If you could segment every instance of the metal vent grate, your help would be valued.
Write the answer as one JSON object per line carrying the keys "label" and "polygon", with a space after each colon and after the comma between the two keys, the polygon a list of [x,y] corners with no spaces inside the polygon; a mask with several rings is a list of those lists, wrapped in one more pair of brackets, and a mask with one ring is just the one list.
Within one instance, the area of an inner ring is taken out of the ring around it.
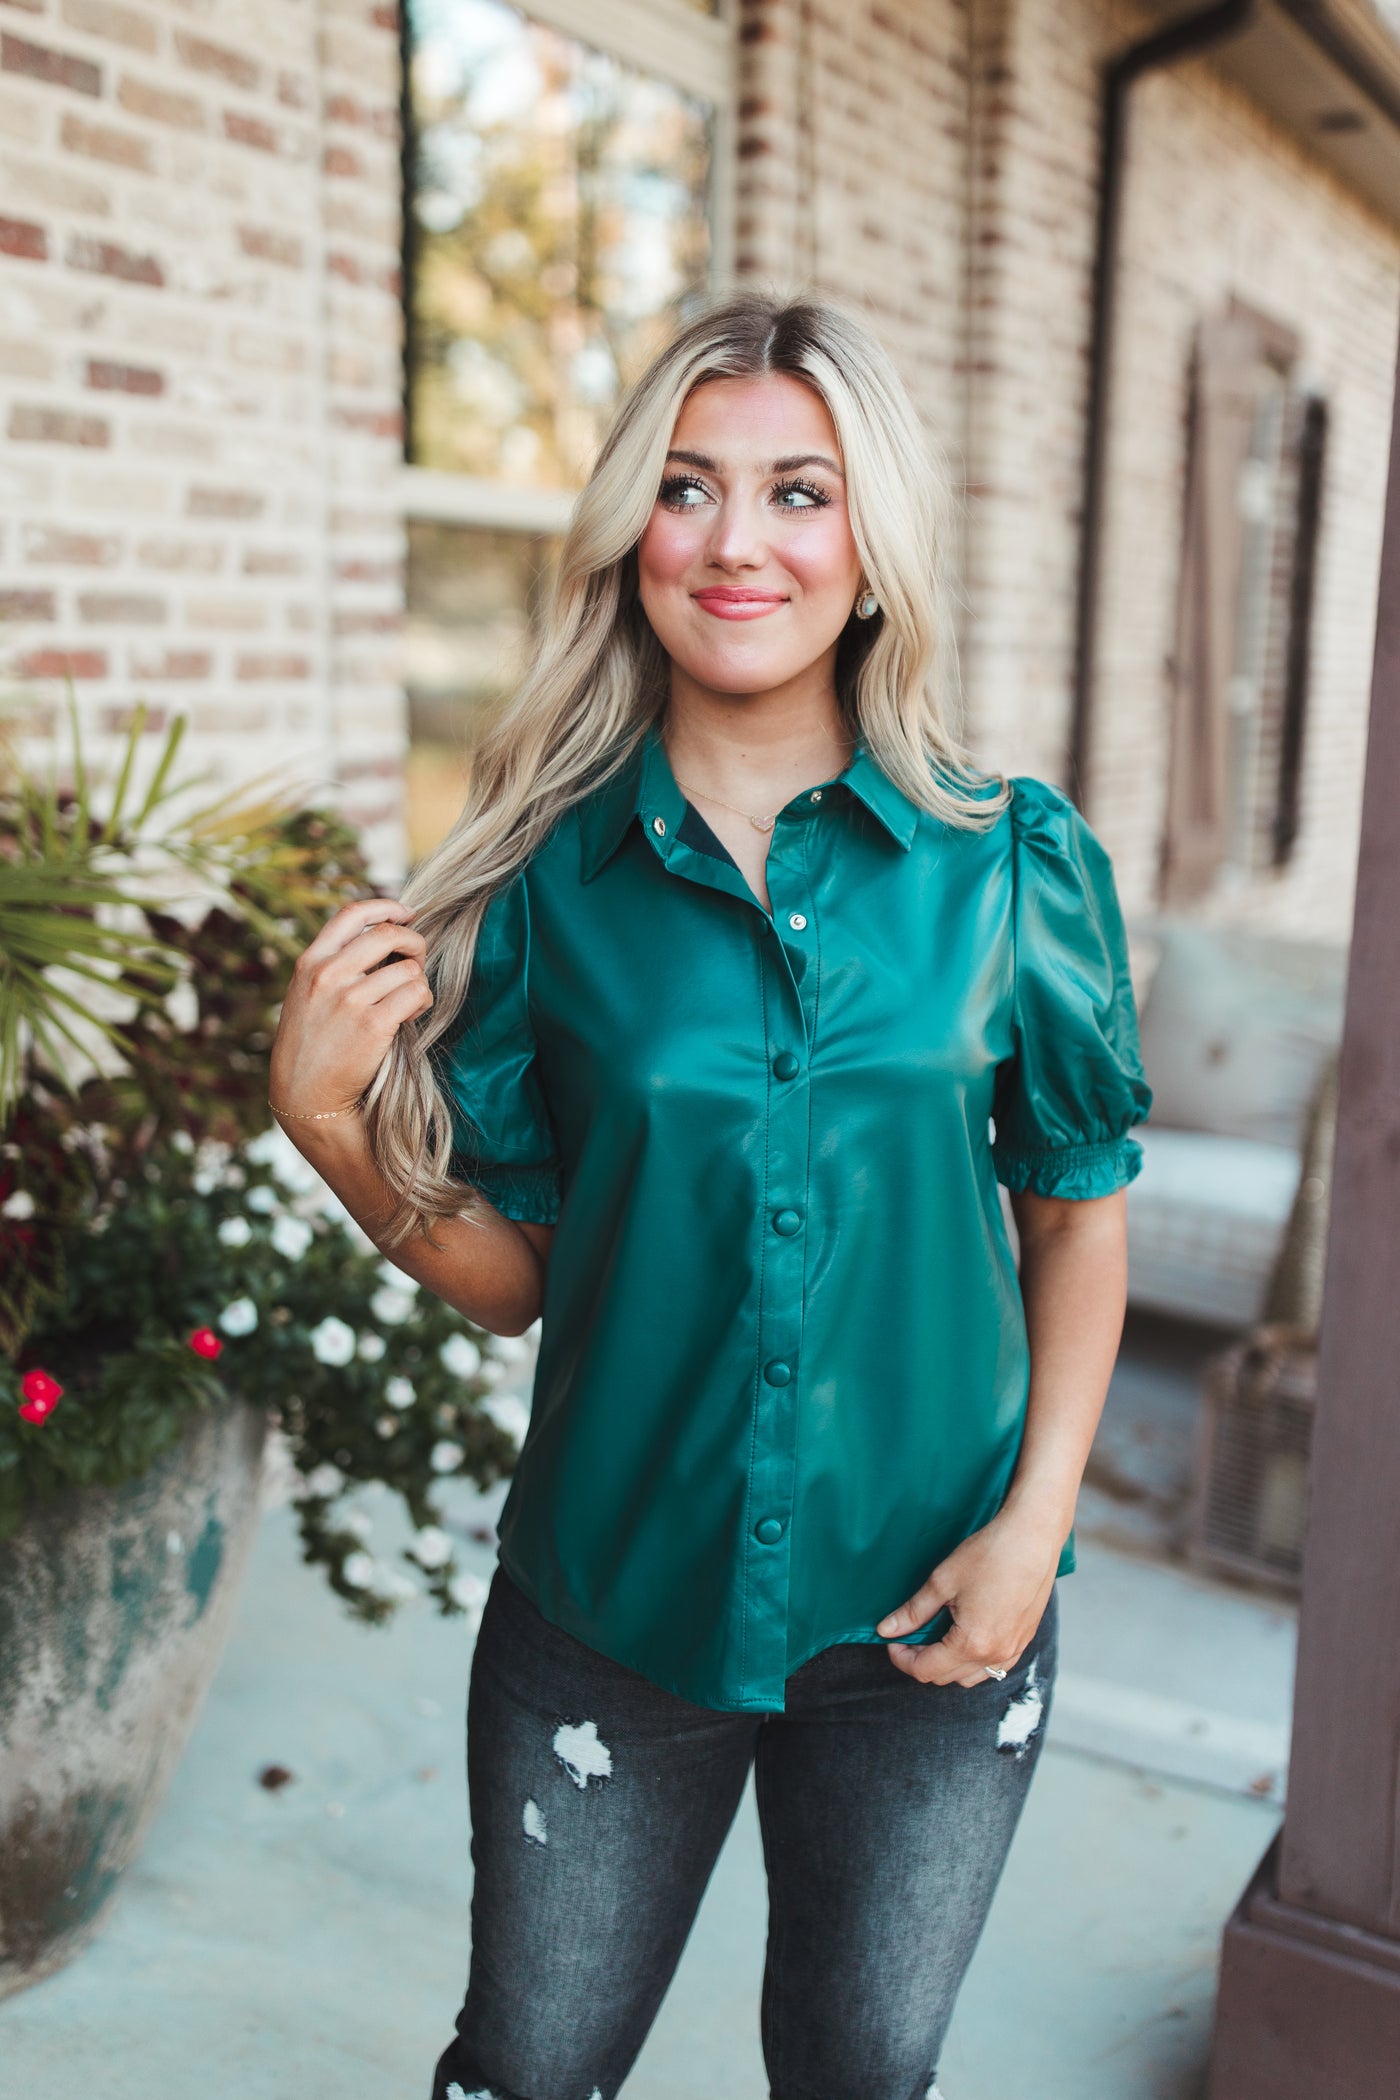
{"label": "metal vent grate", "polygon": [[1200,1444],[1187,1534],[1187,1556],[1196,1563],[1299,1590],[1301,1582],[1316,1379],[1316,1338],[1309,1330],[1281,1323],[1263,1326],[1212,1359],[1205,1372]]}

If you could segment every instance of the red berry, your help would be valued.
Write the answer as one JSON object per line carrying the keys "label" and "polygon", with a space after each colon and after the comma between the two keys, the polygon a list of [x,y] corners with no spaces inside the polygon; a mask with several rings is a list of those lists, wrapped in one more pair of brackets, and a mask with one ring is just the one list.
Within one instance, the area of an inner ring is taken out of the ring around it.
{"label": "red berry", "polygon": [[37,1368],[25,1374],[21,1382],[22,1402],[18,1410],[22,1418],[31,1423],[38,1424],[46,1420],[56,1405],[64,1389],[48,1372]]}
{"label": "red berry", "polygon": [[210,1328],[203,1327],[195,1330],[188,1338],[188,1345],[196,1354],[208,1359],[215,1359],[221,1354],[224,1344]]}

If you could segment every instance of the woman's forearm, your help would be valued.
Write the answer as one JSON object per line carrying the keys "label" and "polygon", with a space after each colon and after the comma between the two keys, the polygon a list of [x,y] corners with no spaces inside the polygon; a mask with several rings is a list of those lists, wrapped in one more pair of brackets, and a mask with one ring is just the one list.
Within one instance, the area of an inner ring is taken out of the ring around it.
{"label": "woman's forearm", "polygon": [[[541,1314],[544,1266],[526,1234],[481,1198],[480,1223],[451,1217],[433,1221],[434,1247],[421,1232],[384,1251],[388,1259],[476,1325],[501,1336],[522,1334]],[[374,1162],[362,1125],[354,1118],[335,1126],[314,1126],[294,1132],[294,1142],[377,1247],[393,1208],[391,1192]]]}
{"label": "woman's forearm", "polygon": [[1021,1287],[1030,1347],[1031,1371],[1025,1428],[1016,1470],[1003,1507],[1036,1522],[1061,1539],[1067,1536],[1121,1341],[1127,1297],[1126,1194],[1121,1189],[1108,1197],[1058,1204],[1031,1223],[1018,1215]]}

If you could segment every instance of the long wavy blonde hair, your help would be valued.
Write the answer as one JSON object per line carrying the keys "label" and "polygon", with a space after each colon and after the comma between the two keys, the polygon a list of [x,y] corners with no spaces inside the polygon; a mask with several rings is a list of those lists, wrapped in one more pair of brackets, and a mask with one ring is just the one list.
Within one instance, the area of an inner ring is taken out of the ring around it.
{"label": "long wavy blonde hair", "polygon": [[457,1020],[468,992],[478,931],[487,904],[544,842],[570,807],[623,767],[670,696],[669,660],[645,616],[638,592],[636,548],[655,505],[676,420],[690,391],[709,379],[788,373],[816,388],[832,416],[842,452],[850,526],[879,611],[866,622],[852,617],[838,644],[836,683],[843,725],[912,801],[955,828],[989,828],[1011,800],[1006,777],[976,769],[949,720],[960,704],[949,573],[956,505],[941,454],[927,434],[893,361],[862,320],[834,300],[745,290],[713,301],[685,324],[627,391],[572,513],[543,625],[520,684],[475,749],[465,807],[444,842],[416,868],[402,894],[426,940],[433,1007],[401,1029],[365,1100],[366,1127],[375,1160],[398,1201],[381,1240],[390,1248],[437,1217],[474,1214],[475,1194],[451,1173],[451,1115],[432,1051]]}

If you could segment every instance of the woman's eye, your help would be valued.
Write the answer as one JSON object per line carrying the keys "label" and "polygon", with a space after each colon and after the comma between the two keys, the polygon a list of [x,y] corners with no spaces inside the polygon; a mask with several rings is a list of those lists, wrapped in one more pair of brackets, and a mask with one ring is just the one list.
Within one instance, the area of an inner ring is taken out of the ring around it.
{"label": "woman's eye", "polygon": [[694,504],[681,502],[679,498],[688,492],[693,492],[703,499],[706,494],[703,484],[690,476],[681,475],[669,478],[663,482],[660,492],[660,500],[674,508],[685,509],[699,507]]}
{"label": "woman's eye", "polygon": [[[680,511],[698,508],[709,499],[710,492],[702,482],[692,475],[676,475],[663,480],[658,499],[667,507]],[[825,507],[831,499],[821,488],[802,480],[792,480],[774,485],[773,495],[778,499],[777,507],[793,513]],[[684,500],[691,495],[698,499],[694,502]]]}
{"label": "woman's eye", "polygon": [[780,496],[797,495],[804,499],[800,504],[784,504],[779,507],[795,510],[804,510],[823,507],[831,500],[821,489],[805,481],[795,480],[776,485],[775,494]]}

